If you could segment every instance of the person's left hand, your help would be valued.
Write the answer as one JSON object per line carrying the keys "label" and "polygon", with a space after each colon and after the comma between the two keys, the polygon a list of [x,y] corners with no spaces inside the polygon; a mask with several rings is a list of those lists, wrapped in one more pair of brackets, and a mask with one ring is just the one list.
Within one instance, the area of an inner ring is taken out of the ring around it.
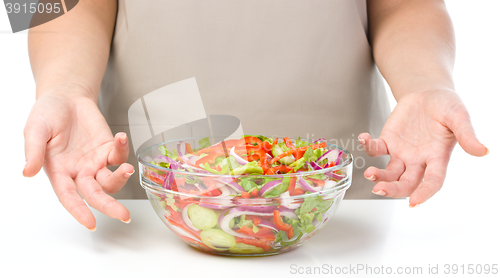
{"label": "person's left hand", "polygon": [[463,103],[455,92],[450,90],[429,91],[410,93],[401,98],[383,128],[379,138],[373,140],[368,132],[360,134],[358,138],[366,153],[370,156],[390,155],[390,161],[385,169],[370,167],[363,173],[367,179],[376,182],[372,192],[379,195],[391,197],[410,197],[410,207],[414,207],[426,201],[441,189],[445,178],[447,166],[453,149],[457,141],[466,152],[475,156],[483,156],[489,153],[488,149],[478,141],[473,129],[469,115]]}

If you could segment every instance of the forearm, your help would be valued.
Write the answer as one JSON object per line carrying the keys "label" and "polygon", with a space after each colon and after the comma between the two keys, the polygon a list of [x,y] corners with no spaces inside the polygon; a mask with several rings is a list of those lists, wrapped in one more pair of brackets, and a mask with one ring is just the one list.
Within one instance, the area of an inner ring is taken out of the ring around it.
{"label": "forearm", "polygon": [[[105,71],[108,58],[116,14],[116,0],[81,0],[78,5],[66,14],[54,20],[31,29],[28,38],[28,46],[31,65],[37,87],[37,99],[44,95],[54,92],[53,88],[60,87],[82,92],[97,102],[100,84]],[[58,93],[64,93],[64,90],[58,90]]]}
{"label": "forearm", "polygon": [[453,27],[443,1],[433,0],[368,0],[369,34],[375,61],[381,73],[387,81],[397,101],[407,93],[426,90],[447,89],[454,89],[452,74],[455,55],[455,45]]}

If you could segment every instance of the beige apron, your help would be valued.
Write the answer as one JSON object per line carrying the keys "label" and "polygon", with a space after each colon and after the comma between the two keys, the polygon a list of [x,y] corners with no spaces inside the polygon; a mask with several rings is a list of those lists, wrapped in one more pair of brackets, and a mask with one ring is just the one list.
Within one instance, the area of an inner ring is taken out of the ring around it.
{"label": "beige apron", "polygon": [[[122,131],[129,132],[127,111],[134,102],[154,90],[179,81],[195,77],[207,115],[220,114],[231,115],[239,118],[246,134],[280,134],[291,137],[326,138],[348,149],[354,155],[353,182],[345,198],[379,198],[371,192],[373,184],[362,176],[368,166],[385,167],[388,158],[369,158],[358,146],[357,135],[365,131],[378,136],[390,111],[381,76],[375,67],[367,37],[366,1],[326,0],[212,0],[208,1],[188,0],[170,0],[154,1],[120,0],[113,42],[108,66],[101,88],[99,106],[113,133]],[[113,196],[121,199],[146,198],[145,194],[139,183],[138,170],[124,188]],[[186,113],[186,108],[170,104],[165,106],[165,115]],[[137,161],[132,147],[128,161],[137,168]]]}

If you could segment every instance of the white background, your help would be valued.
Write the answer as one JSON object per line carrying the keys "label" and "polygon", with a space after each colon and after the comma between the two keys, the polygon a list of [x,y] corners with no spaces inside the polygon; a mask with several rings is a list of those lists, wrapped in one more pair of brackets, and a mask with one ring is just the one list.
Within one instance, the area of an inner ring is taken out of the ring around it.
{"label": "white background", "polygon": [[[491,234],[491,230],[483,230],[499,222],[499,202],[500,192],[499,169],[500,149],[497,144],[500,137],[500,89],[498,84],[500,79],[500,1],[494,0],[468,1],[450,0],[446,2],[455,27],[457,42],[457,56],[455,70],[456,89],[469,109],[479,140],[492,151],[487,157],[479,158],[468,156],[457,144],[448,169],[448,177],[442,190],[430,200],[411,212],[409,224],[402,220],[402,228],[397,231],[418,238],[433,238],[432,228],[438,236],[440,229],[449,228],[466,229],[471,236],[468,242],[451,241],[445,246],[461,264],[476,252],[487,252],[488,248],[476,246],[472,238],[481,238],[482,245],[490,240],[492,248],[499,247],[498,237]],[[43,172],[31,179],[25,178],[21,175],[24,164],[24,150],[23,127],[35,98],[35,86],[32,76],[27,51],[27,32],[12,34],[4,6],[0,4],[0,90],[1,94],[0,109],[2,158],[0,162],[0,169],[3,179],[0,189],[0,211],[1,215],[0,250],[7,244],[17,243],[30,260],[48,260],[42,256],[35,258],[28,255],[33,251],[40,253],[43,243],[23,246],[23,240],[34,236],[41,231],[47,232],[61,226],[70,227],[80,231],[84,229],[65,212],[52,191]],[[404,254],[421,254],[428,257],[433,247],[424,245],[414,250],[401,250],[395,245],[385,248]],[[9,272],[9,267],[30,267],[21,262],[22,256],[3,266],[0,270]],[[491,260],[477,263],[500,263],[499,251],[491,248]],[[440,263],[438,254],[432,254],[430,263]],[[26,226],[35,218],[38,226]],[[46,214],[50,211],[57,211],[57,214]],[[487,254],[481,254],[482,258],[489,258]],[[453,238],[453,230],[448,235]],[[48,255],[52,250],[44,250]],[[91,263],[87,260],[82,266]]]}

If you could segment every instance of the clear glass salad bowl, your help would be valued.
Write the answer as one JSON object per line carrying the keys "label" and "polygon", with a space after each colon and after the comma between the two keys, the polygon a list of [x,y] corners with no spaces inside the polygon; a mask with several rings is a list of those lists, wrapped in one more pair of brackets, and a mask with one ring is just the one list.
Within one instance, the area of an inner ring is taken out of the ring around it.
{"label": "clear glass salad bowl", "polygon": [[[352,155],[346,150],[320,139],[313,142],[292,139],[287,141],[297,147],[292,155],[288,155],[291,161],[280,160],[272,161],[277,145],[287,151],[283,137],[273,137],[274,145],[269,138],[267,143],[255,142],[246,139],[211,136],[212,137],[195,137],[164,142],[147,148],[140,152],[138,156],[141,186],[145,189],[152,206],[164,224],[181,239],[194,248],[214,254],[233,256],[261,256],[278,254],[295,249],[314,235],[332,218],[351,183],[352,173]],[[263,159],[254,160],[259,147],[264,148]],[[231,147],[242,139],[245,147],[239,146]],[[319,141],[323,147],[316,151],[312,150],[313,146],[319,146]],[[264,166],[260,162],[265,160],[274,164]]]}

